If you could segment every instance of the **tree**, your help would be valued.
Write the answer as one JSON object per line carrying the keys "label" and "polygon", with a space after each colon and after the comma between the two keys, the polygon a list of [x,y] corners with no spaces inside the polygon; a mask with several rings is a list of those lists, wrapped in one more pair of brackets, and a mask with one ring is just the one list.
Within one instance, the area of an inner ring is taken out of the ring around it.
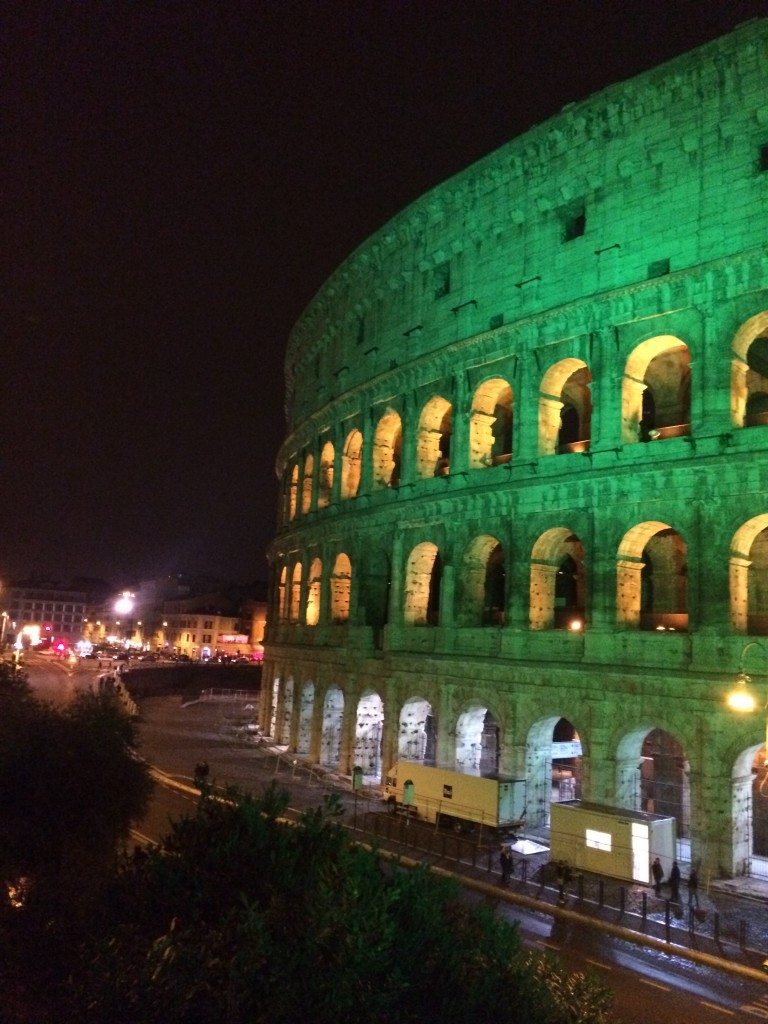
{"label": "tree", "polygon": [[99,894],[101,884],[112,875],[120,842],[126,839],[130,825],[144,813],[154,785],[147,768],[133,753],[134,727],[113,697],[81,693],[63,710],[36,699],[23,675],[2,664],[0,676],[0,903],[4,894],[24,891],[24,909],[28,920],[37,913],[48,929],[59,920],[68,922]]}
{"label": "tree", "polygon": [[124,867],[116,877],[107,914],[83,950],[83,962],[57,1004],[67,1017],[88,1024],[247,1024],[333,1024],[360,1018],[371,1024],[424,1024],[429,1021],[516,1024],[607,1024],[607,994],[584,976],[565,975],[549,962],[535,960],[523,951],[515,928],[497,918],[488,908],[472,909],[455,883],[423,869],[409,870],[382,860],[375,852],[350,844],[339,824],[340,807],[331,799],[322,808],[306,813],[298,826],[289,827],[278,816],[283,797],[273,788],[262,799],[231,792],[227,801],[202,799],[196,815],[175,823],[163,847]]}

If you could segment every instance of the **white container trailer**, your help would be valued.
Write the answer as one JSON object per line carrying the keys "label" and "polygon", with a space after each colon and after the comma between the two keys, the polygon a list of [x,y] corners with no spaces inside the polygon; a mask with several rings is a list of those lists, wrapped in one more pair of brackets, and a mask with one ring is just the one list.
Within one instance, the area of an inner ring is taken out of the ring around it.
{"label": "white container trailer", "polygon": [[658,856],[667,878],[676,857],[676,818],[577,801],[567,801],[550,805],[551,819],[550,851],[552,861],[564,860],[572,868],[645,884],[651,883],[651,864]]}
{"label": "white container trailer", "polygon": [[525,779],[504,778],[497,775],[474,775],[408,761],[399,761],[385,775],[384,799],[395,809],[403,809],[428,822],[450,819],[460,822],[471,822],[494,828],[513,828],[522,824],[525,813]]}

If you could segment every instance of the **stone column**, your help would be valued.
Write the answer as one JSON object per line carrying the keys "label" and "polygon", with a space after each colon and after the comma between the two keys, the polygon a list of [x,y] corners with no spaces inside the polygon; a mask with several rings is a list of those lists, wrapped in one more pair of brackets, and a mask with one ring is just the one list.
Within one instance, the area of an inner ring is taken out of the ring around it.
{"label": "stone column", "polygon": [[438,765],[445,765],[452,768],[455,761],[455,733],[454,696],[453,692],[454,688],[453,683],[444,683],[440,689],[439,698],[439,706],[437,712],[437,742],[436,761]]}
{"label": "stone column", "polygon": [[472,411],[467,407],[467,393],[466,380],[464,372],[459,372],[454,376],[452,389],[454,398],[451,415],[452,434],[450,448],[450,474],[465,473],[469,467],[469,423]]}

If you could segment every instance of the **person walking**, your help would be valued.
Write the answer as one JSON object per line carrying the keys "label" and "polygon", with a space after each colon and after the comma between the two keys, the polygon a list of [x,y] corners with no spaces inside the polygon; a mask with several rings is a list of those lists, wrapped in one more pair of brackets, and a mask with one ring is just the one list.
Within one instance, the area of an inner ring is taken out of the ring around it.
{"label": "person walking", "polygon": [[695,868],[692,867],[689,875],[688,884],[688,905],[690,908],[693,904],[694,899],[697,910],[700,906],[698,892],[698,874]]}
{"label": "person walking", "polygon": [[681,879],[681,873],[677,861],[674,861],[669,878],[671,893],[670,897],[671,901],[676,903],[679,902],[679,891]]}
{"label": "person walking", "polygon": [[500,855],[501,874],[503,885],[508,886],[510,877],[514,872],[514,864],[512,855],[508,846],[503,846]]}
{"label": "person walking", "polygon": [[654,881],[654,890],[657,897],[661,897],[661,886],[664,876],[664,872],[659,858],[657,856],[652,865],[652,873]]}

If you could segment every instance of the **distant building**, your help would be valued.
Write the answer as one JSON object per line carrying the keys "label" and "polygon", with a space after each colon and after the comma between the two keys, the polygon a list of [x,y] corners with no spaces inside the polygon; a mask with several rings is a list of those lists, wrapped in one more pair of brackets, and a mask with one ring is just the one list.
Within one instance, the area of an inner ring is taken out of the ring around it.
{"label": "distant building", "polygon": [[15,582],[3,591],[7,620],[4,624],[6,641],[26,628],[39,628],[41,638],[45,643],[61,640],[68,644],[74,643],[81,638],[86,611],[87,593],[54,581],[39,579]]}

